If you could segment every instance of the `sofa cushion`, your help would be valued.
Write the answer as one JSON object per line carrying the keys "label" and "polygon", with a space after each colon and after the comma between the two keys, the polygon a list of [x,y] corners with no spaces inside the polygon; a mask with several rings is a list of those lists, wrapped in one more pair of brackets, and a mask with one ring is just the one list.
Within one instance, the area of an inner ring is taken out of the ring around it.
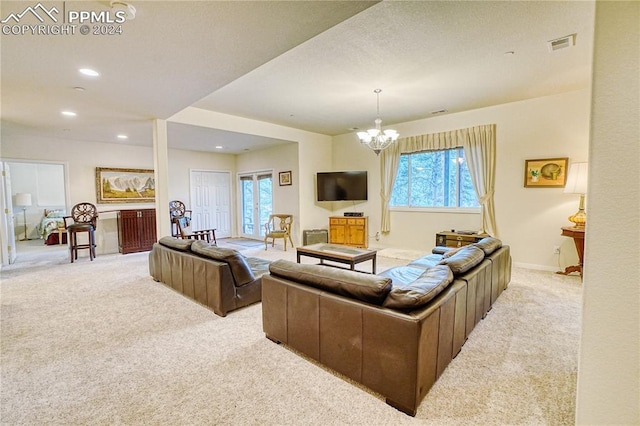
{"label": "sofa cushion", "polygon": [[382,306],[394,309],[403,310],[411,310],[419,307],[425,305],[445,289],[453,280],[453,274],[450,268],[445,265],[438,265],[425,271],[415,280],[407,283],[393,280],[392,288]]}
{"label": "sofa cushion", "polygon": [[162,245],[176,250],[189,252],[192,244],[195,240],[187,239],[182,239],[169,236],[161,237],[158,242]]}
{"label": "sofa cushion", "polygon": [[425,268],[408,265],[404,266],[400,266],[391,268],[377,275],[384,277],[390,278],[392,281],[392,286],[395,287],[397,283],[407,284],[412,282],[416,280],[425,272]]}
{"label": "sofa cushion", "polygon": [[430,268],[439,264],[442,259],[442,255],[438,254],[430,254],[415,260],[408,264],[408,266],[421,268],[424,270]]}
{"label": "sofa cushion", "polygon": [[438,263],[441,265],[447,265],[452,271],[454,275],[459,275],[466,272],[483,261],[484,257],[484,251],[474,245],[468,245],[463,247],[450,257],[444,258]]}
{"label": "sofa cushion", "polygon": [[269,266],[271,261],[259,258],[250,257],[245,258],[248,265],[256,278],[258,278],[267,273],[269,273]]}
{"label": "sofa cushion", "polygon": [[486,256],[490,255],[496,250],[502,247],[502,243],[501,240],[491,237],[486,237],[477,242],[473,244],[483,250]]}
{"label": "sofa cushion", "polygon": [[218,247],[210,244],[202,240],[196,240],[191,247],[192,251],[202,256],[210,258],[218,261],[227,263],[229,266],[234,279],[235,285],[238,287],[246,284],[255,280],[256,278],[248,264],[246,258],[242,254],[235,250],[231,249]]}
{"label": "sofa cushion", "polygon": [[304,264],[299,264],[284,260],[278,260],[270,264],[269,269],[272,275],[287,279],[344,296],[379,305],[384,301],[391,288],[391,279],[384,277],[327,266]]}

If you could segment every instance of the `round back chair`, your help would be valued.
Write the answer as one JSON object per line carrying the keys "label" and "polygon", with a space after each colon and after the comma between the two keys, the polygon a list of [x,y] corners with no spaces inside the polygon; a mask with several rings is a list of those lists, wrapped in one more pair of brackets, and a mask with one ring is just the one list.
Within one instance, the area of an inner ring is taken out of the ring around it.
{"label": "round back chair", "polygon": [[[67,230],[70,253],[70,259],[72,263],[78,258],[78,249],[89,249],[90,260],[92,261],[96,255],[95,250],[96,245],[95,240],[95,230],[97,227],[98,212],[96,206],[90,203],[83,202],[77,204],[72,207],[70,216],[65,216],[65,226]],[[88,238],[88,243],[79,245],[77,235],[79,232],[87,232]],[[67,219],[71,219],[73,222],[67,225]]]}

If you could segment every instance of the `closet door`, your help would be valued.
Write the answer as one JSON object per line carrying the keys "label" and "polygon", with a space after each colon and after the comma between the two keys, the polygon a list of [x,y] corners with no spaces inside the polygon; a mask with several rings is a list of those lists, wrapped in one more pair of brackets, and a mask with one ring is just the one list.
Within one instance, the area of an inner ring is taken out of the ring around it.
{"label": "closet door", "polygon": [[191,179],[191,200],[190,207],[192,211],[192,230],[212,229],[216,229],[216,238],[223,238],[231,236],[231,223],[230,200],[231,184],[229,172],[221,172],[197,170],[190,171]]}

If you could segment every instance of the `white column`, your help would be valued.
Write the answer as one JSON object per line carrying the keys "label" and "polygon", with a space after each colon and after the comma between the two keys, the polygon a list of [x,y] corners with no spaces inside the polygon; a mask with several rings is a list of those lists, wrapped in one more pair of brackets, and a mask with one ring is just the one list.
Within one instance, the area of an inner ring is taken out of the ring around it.
{"label": "white column", "polygon": [[153,125],[153,145],[154,161],[155,183],[156,217],[156,230],[158,239],[164,236],[171,235],[169,216],[169,191],[168,178],[169,174],[168,159],[168,149],[167,120],[155,119]]}
{"label": "white column", "polygon": [[576,425],[640,425],[639,383],[640,367],[640,302],[639,281],[640,271],[638,238],[640,234],[640,176],[638,166],[640,155],[639,97],[640,35],[640,2],[596,1],[596,7],[592,94],[592,111],[589,159],[589,174],[584,268],[582,333],[579,354],[577,388]]}

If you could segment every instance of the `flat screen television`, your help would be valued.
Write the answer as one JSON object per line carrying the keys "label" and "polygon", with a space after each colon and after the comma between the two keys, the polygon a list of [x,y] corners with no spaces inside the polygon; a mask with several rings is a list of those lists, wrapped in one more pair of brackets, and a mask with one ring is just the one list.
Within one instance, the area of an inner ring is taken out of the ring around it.
{"label": "flat screen television", "polygon": [[367,171],[342,171],[338,172],[318,172],[316,181],[317,183],[317,201],[363,201],[368,199],[367,183]]}

